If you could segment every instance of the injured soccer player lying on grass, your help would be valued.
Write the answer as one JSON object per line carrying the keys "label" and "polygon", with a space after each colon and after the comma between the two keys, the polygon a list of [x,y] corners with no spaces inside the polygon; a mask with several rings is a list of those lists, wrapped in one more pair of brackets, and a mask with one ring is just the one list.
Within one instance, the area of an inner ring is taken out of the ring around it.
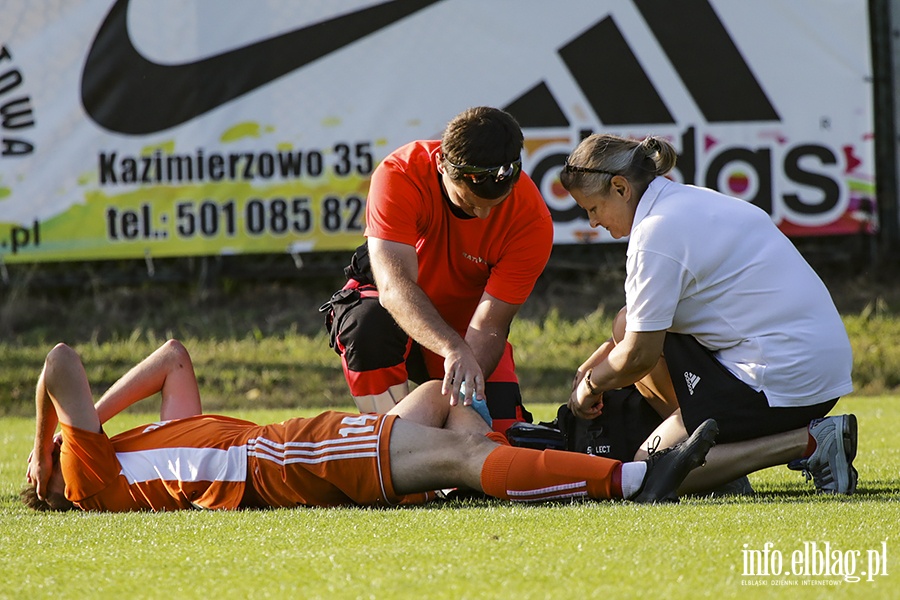
{"label": "injured soccer player lying on grass", "polygon": [[[676,489],[691,470],[702,465],[718,431],[712,419],[700,426],[686,442],[639,462],[624,462],[571,452],[512,447],[469,406],[451,406],[441,394],[439,381],[425,383],[387,415],[326,412],[313,418],[295,418],[267,426],[225,416],[203,415],[197,381],[189,354],[182,344],[171,339],[125,374],[95,404],[81,359],[71,347],[60,343],[49,352],[36,386],[36,435],[21,499],[32,508],[47,510],[131,511],[135,510],[228,509],[309,506],[387,506],[422,503],[436,498],[435,490],[451,488],[471,490],[504,500],[529,502],[574,499],[625,499],[640,503],[677,502]],[[160,420],[108,438],[101,425],[126,407],[160,393]]]}

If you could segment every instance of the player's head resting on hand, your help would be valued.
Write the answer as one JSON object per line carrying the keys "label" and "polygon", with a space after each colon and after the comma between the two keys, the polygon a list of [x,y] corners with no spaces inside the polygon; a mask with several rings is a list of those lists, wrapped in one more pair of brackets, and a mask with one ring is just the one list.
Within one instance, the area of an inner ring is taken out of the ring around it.
{"label": "player's head resting on hand", "polygon": [[65,484],[60,467],[60,444],[54,444],[53,455],[53,469],[48,484],[48,491],[43,499],[38,496],[35,483],[27,483],[20,492],[20,500],[29,508],[39,511],[66,511],[75,509],[74,504],[65,497]]}

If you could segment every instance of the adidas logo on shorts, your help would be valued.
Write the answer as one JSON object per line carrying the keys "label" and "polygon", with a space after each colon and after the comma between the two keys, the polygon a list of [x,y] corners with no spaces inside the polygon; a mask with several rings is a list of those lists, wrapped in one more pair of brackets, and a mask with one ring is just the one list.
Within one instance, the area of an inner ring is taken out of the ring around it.
{"label": "adidas logo on shorts", "polygon": [[699,383],[701,378],[699,376],[688,371],[684,372],[684,377],[687,384],[688,390],[690,395],[693,395],[695,388]]}

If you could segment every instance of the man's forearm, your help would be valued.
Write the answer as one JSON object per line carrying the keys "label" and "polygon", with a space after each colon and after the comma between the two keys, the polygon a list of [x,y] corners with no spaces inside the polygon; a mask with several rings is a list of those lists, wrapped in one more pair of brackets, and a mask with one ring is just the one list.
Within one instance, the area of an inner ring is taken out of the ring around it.
{"label": "man's forearm", "polygon": [[102,424],[132,404],[161,392],[160,418],[166,420],[196,415],[202,412],[196,380],[190,355],[180,342],[169,340],[131,369],[111,386],[96,403],[95,408]]}
{"label": "man's forearm", "polygon": [[405,332],[422,346],[441,356],[445,356],[451,352],[456,351],[466,342],[440,315],[430,299],[416,283],[408,281],[398,281],[385,290],[379,289],[380,302]]}
{"label": "man's forearm", "polygon": [[465,340],[472,349],[485,377],[489,378],[496,368],[502,358],[508,338],[508,332],[495,330],[481,330],[470,327],[467,332]]}

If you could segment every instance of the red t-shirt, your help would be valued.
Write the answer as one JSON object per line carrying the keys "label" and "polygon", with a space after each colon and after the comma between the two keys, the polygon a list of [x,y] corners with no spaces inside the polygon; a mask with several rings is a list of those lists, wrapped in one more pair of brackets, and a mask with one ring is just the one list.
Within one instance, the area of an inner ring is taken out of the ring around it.
{"label": "red t-shirt", "polygon": [[463,218],[454,214],[443,192],[437,167],[440,157],[440,141],[416,141],[403,146],[385,158],[372,175],[366,207],[366,236],[412,245],[416,248],[419,263],[418,284],[431,300],[441,316],[463,337],[483,292],[509,304],[521,304],[527,299],[549,258],[553,240],[553,227],[550,213],[536,186],[526,174],[522,173],[510,196],[491,210],[487,219]]}

